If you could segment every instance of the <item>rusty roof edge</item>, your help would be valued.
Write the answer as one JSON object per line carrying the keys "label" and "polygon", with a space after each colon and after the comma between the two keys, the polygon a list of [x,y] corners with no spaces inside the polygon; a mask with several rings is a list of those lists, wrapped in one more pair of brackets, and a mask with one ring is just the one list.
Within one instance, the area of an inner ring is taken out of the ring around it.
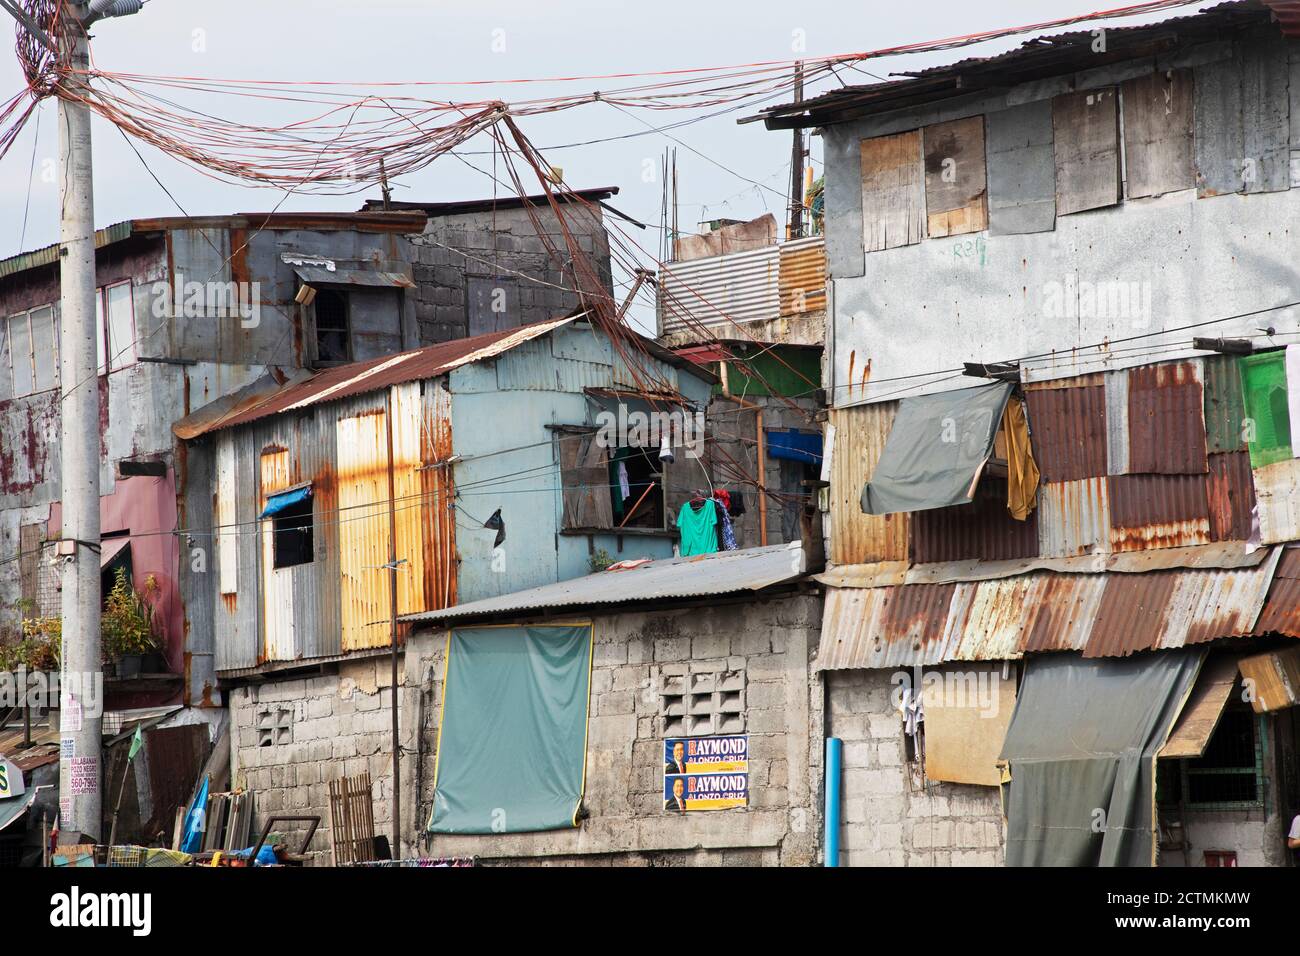
{"label": "rusty roof edge", "polygon": [[1110,572],[1129,574],[1161,570],[1230,570],[1256,567],[1268,557],[1269,549],[1247,550],[1245,542],[1222,542],[1214,544],[1131,552],[1103,553],[1063,558],[1036,558],[989,561],[973,560],[910,566],[903,562],[883,562],[875,564],[833,566],[813,578],[820,583],[839,588],[875,588],[909,584],[966,583],[1009,578],[1040,571],[1050,571],[1067,574],[1096,574]]}
{"label": "rusty roof edge", "polygon": [[[33,250],[19,253],[0,261],[0,279],[33,269],[56,264],[59,258],[60,243],[55,243]],[[95,232],[95,248],[99,249],[126,239],[136,232],[152,231],[141,227],[136,221],[128,220],[110,225]]]}
{"label": "rusty roof edge", "polygon": [[172,424],[172,432],[182,440],[191,440],[222,427],[223,422],[254,406],[283,388],[306,381],[313,376],[309,369],[292,369],[280,372],[287,376],[282,382],[269,372],[237,391],[204,405]]}

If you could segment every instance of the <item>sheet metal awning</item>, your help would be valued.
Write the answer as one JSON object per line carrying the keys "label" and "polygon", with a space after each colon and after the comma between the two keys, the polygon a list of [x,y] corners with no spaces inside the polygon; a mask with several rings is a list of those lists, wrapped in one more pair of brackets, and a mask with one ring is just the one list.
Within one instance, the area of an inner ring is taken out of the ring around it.
{"label": "sheet metal awning", "polygon": [[1079,650],[1085,658],[1124,657],[1141,651],[1187,647],[1221,638],[1250,636],[1266,600],[1281,549],[1275,547],[1259,565],[1250,568],[1170,570],[1131,574],[1064,574],[1040,572],[997,580],[940,584],[913,584],[874,588],[828,588],[817,665],[818,670],[887,668],[939,664],[947,661],[1018,659],[1028,652]]}
{"label": "sheet metal awning", "polygon": [[311,496],[312,491],[310,485],[274,494],[268,497],[267,504],[259,516],[263,519],[271,517],[281,513],[287,509],[308,500]]}
{"label": "sheet metal awning", "polygon": [[861,495],[862,512],[877,515],[927,510],[970,503],[985,465],[994,451],[994,441],[1014,384],[999,382],[989,385],[902,399],[880,459]]}
{"label": "sheet metal awning", "polygon": [[416,288],[412,278],[402,273],[360,269],[336,269],[332,270],[324,266],[305,265],[294,267],[295,273],[303,284],[318,287],[357,286],[375,288]]}
{"label": "sheet metal awning", "polygon": [[1234,655],[1220,655],[1211,658],[1203,666],[1191,695],[1166,743],[1157,756],[1167,759],[1202,757],[1236,684],[1238,672],[1238,658]]}

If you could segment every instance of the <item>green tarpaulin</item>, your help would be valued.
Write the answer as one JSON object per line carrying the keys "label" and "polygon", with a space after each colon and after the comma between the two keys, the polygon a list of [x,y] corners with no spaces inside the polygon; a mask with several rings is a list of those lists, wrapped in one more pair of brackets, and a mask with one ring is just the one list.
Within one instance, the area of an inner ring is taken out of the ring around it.
{"label": "green tarpaulin", "polygon": [[1292,458],[1292,442],[1285,357],[1285,353],[1280,351],[1243,357],[1238,360],[1246,420],[1242,425],[1249,450],[1252,467],[1257,468]]}
{"label": "green tarpaulin", "polygon": [[1014,866],[1149,866],[1155,863],[1155,761],[1191,689],[1203,658],[1202,651],[1181,649],[1140,654],[1125,658],[1084,659],[1067,653],[1035,656],[1028,665],[1000,756],[1010,764],[1011,781],[1004,788],[1007,823],[1006,864]]}
{"label": "green tarpaulin", "polygon": [[995,439],[1013,384],[999,383],[900,400],[894,422],[873,474],[861,493],[861,508],[864,513],[877,515],[933,509],[970,503],[987,460],[993,453]]}
{"label": "green tarpaulin", "polygon": [[584,788],[592,638],[590,626],[489,627],[456,629],[449,636],[430,832],[472,834],[527,832],[575,827]]}

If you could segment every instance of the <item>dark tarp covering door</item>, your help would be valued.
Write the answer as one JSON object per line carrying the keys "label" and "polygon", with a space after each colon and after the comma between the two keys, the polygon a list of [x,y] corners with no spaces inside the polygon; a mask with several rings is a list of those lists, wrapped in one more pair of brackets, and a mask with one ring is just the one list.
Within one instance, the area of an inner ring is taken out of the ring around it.
{"label": "dark tarp covering door", "polygon": [[1149,866],[1155,863],[1155,761],[1193,685],[1203,657],[1202,650],[1168,650],[1122,658],[1085,659],[1061,653],[1031,659],[1003,745],[1001,759],[1009,762],[1011,781],[1003,786],[1007,819],[1007,864],[1014,866]]}
{"label": "dark tarp covering door", "polygon": [[575,827],[584,787],[592,638],[591,625],[490,627],[454,629],[449,636],[430,832],[470,834],[531,832]]}
{"label": "dark tarp covering door", "polygon": [[877,515],[934,509],[970,503],[986,462],[993,453],[995,438],[1014,384],[998,383],[900,400],[897,414],[876,468],[860,495],[862,512]]}

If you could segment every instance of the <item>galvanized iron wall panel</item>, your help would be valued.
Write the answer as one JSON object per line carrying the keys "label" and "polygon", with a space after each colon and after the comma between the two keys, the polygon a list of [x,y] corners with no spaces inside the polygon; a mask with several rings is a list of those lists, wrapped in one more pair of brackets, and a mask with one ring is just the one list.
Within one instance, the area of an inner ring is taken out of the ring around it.
{"label": "galvanized iron wall panel", "polygon": [[1178,474],[1204,474],[1206,470],[1206,432],[1203,408],[1204,403],[1199,361],[1163,363],[1130,369],[1128,375],[1129,472],[1133,473]]}
{"label": "galvanized iron wall panel", "polygon": [[911,559],[918,564],[970,560],[1002,560],[1035,557],[1039,554],[1037,509],[1025,521],[1018,521],[1010,515],[1007,506],[1007,484],[1005,479],[984,476],[980,482],[971,504],[916,512],[911,515]]}
{"label": "galvanized iron wall panel", "polygon": [[831,561],[835,564],[858,564],[907,560],[910,516],[905,513],[881,516],[863,514],[860,504],[861,492],[874,470],[892,427],[897,408],[896,401],[849,409],[833,409],[830,414],[830,423],[835,427],[830,494],[830,522]]}
{"label": "galvanized iron wall panel", "polygon": [[1202,359],[1207,452],[1214,453],[1244,451],[1247,447],[1243,437],[1245,412],[1236,355],[1211,355]]}
{"label": "galvanized iron wall panel", "polygon": [[1107,473],[1106,398],[1104,385],[1097,386],[1032,389],[1026,391],[1031,438],[1035,461],[1044,482],[1061,482],[1103,476]]}
{"label": "galvanized iron wall panel", "polygon": [[1289,190],[1289,85],[1288,42],[1272,30],[1266,38],[1235,41],[1233,58],[1199,66],[1195,71],[1196,160],[1200,195],[1209,196],[1238,192],[1253,193]]}
{"label": "galvanized iron wall panel", "polygon": [[1111,550],[1129,551],[1208,544],[1210,540],[1210,521],[1205,479],[1200,475],[1164,475],[1135,474],[1110,477],[1108,490],[1111,516]]}
{"label": "galvanized iron wall panel", "polygon": [[1080,651],[1086,646],[1107,582],[1107,575],[1064,575],[1047,575],[1031,623],[1026,627],[1021,640],[1021,650],[1026,653],[1048,651]]}
{"label": "galvanized iron wall panel", "polygon": [[778,246],[773,245],[762,249],[703,259],[665,264],[660,277],[660,300],[662,332],[666,334],[690,330],[698,324],[729,327],[734,324],[775,318],[780,315]]}
{"label": "galvanized iron wall panel", "polygon": [[1040,484],[1038,514],[1039,549],[1041,557],[1069,557],[1109,551],[1111,521],[1107,477]]}
{"label": "galvanized iron wall panel", "polygon": [[1300,459],[1290,459],[1254,469],[1253,478],[1262,542],[1267,543],[1279,543],[1300,540]]}
{"label": "galvanized iron wall panel", "polygon": [[780,314],[784,317],[800,315],[808,312],[826,309],[826,254],[824,240],[820,236],[790,241],[779,245],[779,282]]}
{"label": "galvanized iron wall panel", "polygon": [[941,663],[944,658],[943,639],[957,585],[920,585],[895,588],[828,590],[824,609],[822,637],[816,666],[820,670],[851,668],[883,668]]}
{"label": "galvanized iron wall panel", "polygon": [[1253,479],[1248,451],[1208,455],[1209,471],[1206,476],[1206,483],[1210,522],[1211,541],[1248,540],[1251,532],[1252,516],[1256,503]]}

